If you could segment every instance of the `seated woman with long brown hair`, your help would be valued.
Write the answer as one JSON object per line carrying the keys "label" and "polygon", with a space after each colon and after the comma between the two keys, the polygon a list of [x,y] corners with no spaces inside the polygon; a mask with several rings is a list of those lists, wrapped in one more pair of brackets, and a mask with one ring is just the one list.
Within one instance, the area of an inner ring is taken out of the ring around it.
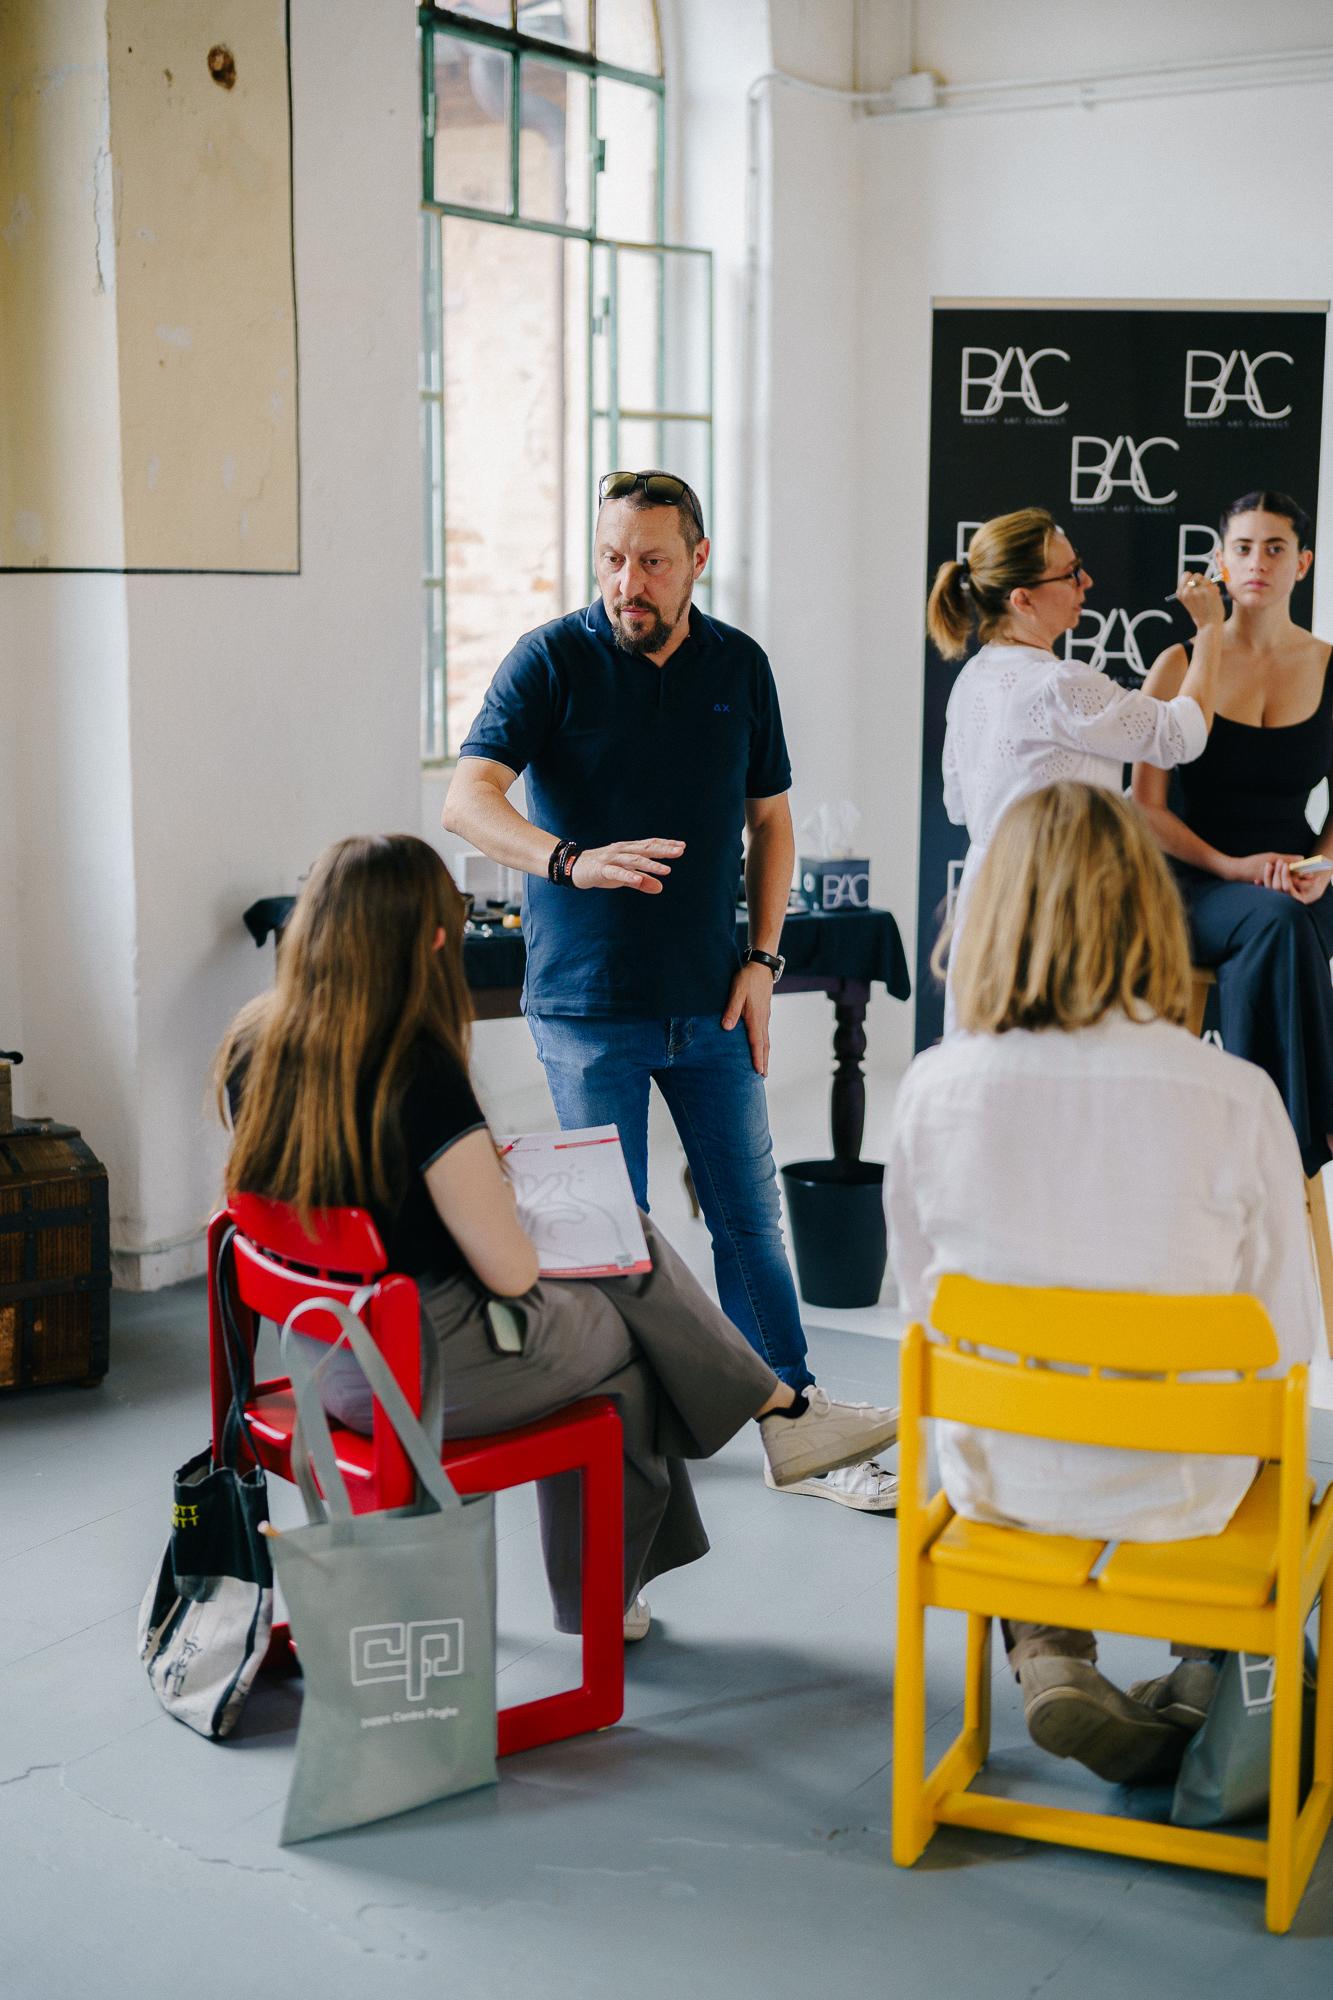
{"label": "seated woman with long brown hair", "polygon": [[[1130,802],[1097,786],[1065,780],[1025,796],[1004,812],[980,870],[952,972],[960,1033],[915,1059],[899,1092],[888,1172],[891,1242],[904,1310],[926,1325],[939,1277],[951,1271],[1005,1284],[1168,1293],[1251,1293],[1265,1305],[1277,1334],[1281,1371],[1312,1354],[1318,1310],[1306,1234],[1300,1156],[1277,1089],[1260,1068],[1204,1045],[1185,1030],[1190,971],[1182,904],[1146,819]],[[1228,1523],[1258,1470],[1251,1459],[1104,1449],[954,1425],[938,1426],[942,1484],[958,1514],[975,1521],[1058,1535],[1152,1542],[1218,1534]],[[1098,1673],[1091,1632],[1014,1624],[1004,1631],[1034,1741],[1115,1781],[1167,1777],[1205,1713],[1215,1673],[1197,1658],[1124,1693]]]}
{"label": "seated woman with long brown hair", "polygon": [[[376,1219],[392,1269],[418,1280],[424,1337],[440,1343],[446,1436],[479,1435],[531,1422],[582,1396],[601,1392],[617,1399],[624,1433],[626,1637],[643,1637],[649,1616],[638,1591],[653,1576],[696,1559],[708,1550],[684,1461],[709,1456],[756,1418],[777,1486],[868,1458],[896,1437],[895,1412],[836,1403],[817,1387],[798,1394],[777,1379],[644,1216],[650,1273],[579,1282],[545,1282],[468,1077],[469,999],[461,954],[466,906],[433,848],[408,834],[346,838],[327,849],[312,870],[285,931],[275,987],[240,1012],[217,1057],[219,1102],[228,1097],[235,1124],[225,1186],[290,1203],[302,1216],[319,1207],[361,1205]],[[558,1628],[579,1629],[579,1498],[577,1482],[557,1479],[540,1487],[543,1543]],[[340,1349],[323,1372],[322,1393],[332,1416],[355,1430],[371,1430],[370,1389],[351,1355]],[[496,1350],[490,1306],[507,1300],[506,1320],[520,1351]]]}

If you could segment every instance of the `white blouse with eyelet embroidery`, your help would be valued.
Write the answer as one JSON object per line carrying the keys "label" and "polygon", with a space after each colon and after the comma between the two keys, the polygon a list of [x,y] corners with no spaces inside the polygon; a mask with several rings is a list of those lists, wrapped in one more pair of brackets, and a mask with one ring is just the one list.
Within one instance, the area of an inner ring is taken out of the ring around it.
{"label": "white blouse with eyelet embroidery", "polygon": [[1075,779],[1119,790],[1125,764],[1136,760],[1167,769],[1200,756],[1207,742],[1207,727],[1196,701],[1184,694],[1164,702],[1113,681],[1109,676],[1040,649],[992,643],[981,648],[960,673],[949,698],[943,756],[943,798],[950,821],[966,826],[973,850],[985,850],[1004,811],[1015,799],[1059,779]]}

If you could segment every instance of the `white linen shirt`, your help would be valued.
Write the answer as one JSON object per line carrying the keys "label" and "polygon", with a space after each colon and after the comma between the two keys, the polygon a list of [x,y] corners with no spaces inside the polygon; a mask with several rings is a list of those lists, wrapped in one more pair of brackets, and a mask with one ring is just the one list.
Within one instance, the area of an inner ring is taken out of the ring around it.
{"label": "white linen shirt", "polygon": [[[886,1182],[892,1259],[905,1312],[925,1325],[939,1277],[951,1271],[1003,1283],[1167,1293],[1250,1292],[1265,1305],[1277,1333],[1282,1369],[1312,1356],[1319,1322],[1298,1149],[1278,1091],[1265,1072],[1157,1019],[1136,1024],[1118,1012],[1091,1029],[957,1035],[918,1057],[907,1071],[896,1106]],[[964,1518],[1050,1533],[1152,1542],[1220,1533],[1257,1471],[1253,1460],[1093,1447],[941,1423],[936,1427],[941,1477],[951,1503]]]}
{"label": "white linen shirt", "polygon": [[1014,800],[1059,779],[1079,780],[1119,790],[1126,762],[1141,761],[1166,769],[1200,756],[1209,734],[1201,709],[1190,695],[1161,702],[1137,688],[1124,688],[1106,675],[1038,648],[991,643],[982,647],[960,672],[948,699],[943,757],[943,795],[949,820],[966,826],[974,851],[987,848],[1002,813]]}

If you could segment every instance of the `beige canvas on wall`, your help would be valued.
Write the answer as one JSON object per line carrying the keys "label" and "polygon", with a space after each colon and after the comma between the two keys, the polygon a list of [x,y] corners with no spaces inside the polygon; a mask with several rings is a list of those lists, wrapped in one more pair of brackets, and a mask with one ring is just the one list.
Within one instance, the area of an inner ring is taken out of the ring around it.
{"label": "beige canvas on wall", "polygon": [[285,11],[275,0],[115,0],[54,10],[38,0],[14,0],[0,12],[0,68],[12,80],[11,114],[0,155],[0,568],[295,572],[299,568],[296,335],[291,226],[291,132]]}

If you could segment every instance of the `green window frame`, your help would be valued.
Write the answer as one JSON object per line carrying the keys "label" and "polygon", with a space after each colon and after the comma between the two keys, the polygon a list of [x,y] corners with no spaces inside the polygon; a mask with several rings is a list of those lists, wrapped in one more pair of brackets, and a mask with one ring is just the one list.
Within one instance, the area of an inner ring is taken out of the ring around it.
{"label": "green window frame", "polygon": [[[711,519],[713,492],[713,265],[711,251],[665,241],[665,91],[656,3],[651,6],[658,72],[622,68],[596,57],[597,13],[609,14],[618,0],[589,0],[591,49],[584,51],[525,32],[517,23],[526,0],[510,0],[508,25],[445,7],[419,6],[422,138],[421,375],[424,546],[421,759],[427,769],[449,765],[457,752],[449,730],[450,617],[448,532],[445,505],[450,476],[446,400],[445,225],[448,218],[587,246],[586,263],[582,542],[579,561],[588,599],[594,590],[592,532],[598,472],[619,465],[622,435],[628,431],[632,449],[652,437],[655,464],[670,465],[669,453],[685,442],[707,521]],[[504,206],[486,207],[437,197],[436,39],[443,36],[492,56],[489,75],[506,78],[507,187],[495,190]],[[525,62],[586,78],[587,142],[586,222],[542,220],[522,212],[521,137]],[[652,235],[642,240],[598,233],[603,181],[608,169],[598,112],[598,86],[629,86],[650,94],[656,124]],[[631,319],[622,302],[631,291],[638,305],[651,293],[656,322],[651,382],[637,366],[631,383],[623,381],[622,331]],[[553,329],[563,363],[565,328]],[[706,575],[698,595],[709,601]],[[561,602],[553,616],[575,607]]]}

